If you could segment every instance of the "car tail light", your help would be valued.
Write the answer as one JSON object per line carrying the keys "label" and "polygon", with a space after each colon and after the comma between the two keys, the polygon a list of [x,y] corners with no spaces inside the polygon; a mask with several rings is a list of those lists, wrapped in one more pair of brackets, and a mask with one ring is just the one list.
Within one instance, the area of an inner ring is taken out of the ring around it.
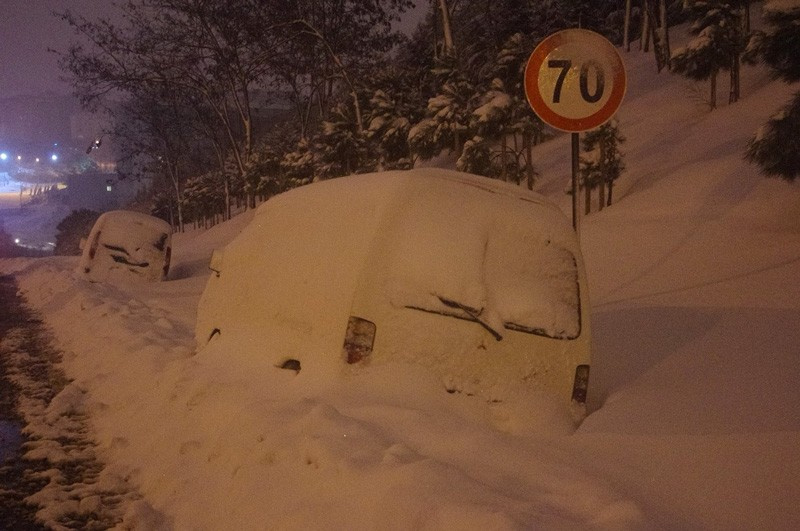
{"label": "car tail light", "polygon": [[576,366],[575,376],[572,394],[572,400],[581,404],[586,403],[590,366],[588,365],[585,364]]}
{"label": "car tail light", "polygon": [[376,326],[373,322],[354,316],[350,316],[348,323],[343,346],[343,354],[348,364],[353,364],[361,362],[367,359],[370,355],[372,351],[376,332]]}

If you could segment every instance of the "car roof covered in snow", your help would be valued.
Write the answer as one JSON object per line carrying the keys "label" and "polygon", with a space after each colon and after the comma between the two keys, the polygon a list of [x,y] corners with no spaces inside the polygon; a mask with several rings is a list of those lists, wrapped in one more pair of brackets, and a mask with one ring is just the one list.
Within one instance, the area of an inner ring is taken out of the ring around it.
{"label": "car roof covered in snow", "polygon": [[[251,222],[224,250],[212,266],[220,274],[212,276],[199,304],[196,330],[198,345],[205,345],[214,329],[221,329],[224,344],[235,340],[234,350],[243,354],[270,351],[279,356],[282,349],[324,350],[341,348],[342,336],[362,271],[376,248],[391,245],[401,235],[425,235],[421,245],[414,246],[412,237],[405,240],[422,265],[435,263],[440,252],[459,268],[459,261],[472,260],[487,233],[501,232],[554,243],[578,256],[577,240],[565,215],[544,197],[512,184],[448,170],[428,168],[350,176],[312,184],[278,195],[260,206]],[[264,337],[276,342],[265,346]],[[505,236],[503,242],[516,244]]]}

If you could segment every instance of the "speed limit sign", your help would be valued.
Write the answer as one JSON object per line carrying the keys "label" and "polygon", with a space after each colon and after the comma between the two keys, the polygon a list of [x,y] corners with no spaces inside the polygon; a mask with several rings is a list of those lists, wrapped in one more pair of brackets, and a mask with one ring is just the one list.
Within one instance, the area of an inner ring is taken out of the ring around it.
{"label": "speed limit sign", "polygon": [[535,113],[546,123],[554,128],[569,132],[580,132],[595,128],[609,120],[618,109],[626,90],[626,75],[623,62],[616,48],[602,35],[585,29],[567,29],[551,35],[545,39],[535,48],[528,61],[525,72],[525,89],[527,98]]}

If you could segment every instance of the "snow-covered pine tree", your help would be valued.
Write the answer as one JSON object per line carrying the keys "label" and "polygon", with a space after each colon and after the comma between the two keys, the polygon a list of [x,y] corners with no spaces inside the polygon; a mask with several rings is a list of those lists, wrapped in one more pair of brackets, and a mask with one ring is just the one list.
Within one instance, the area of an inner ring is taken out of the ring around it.
{"label": "snow-covered pine tree", "polygon": [[365,139],[359,128],[350,108],[342,102],[332,108],[327,119],[322,122],[321,131],[315,139],[315,149],[318,155],[319,165],[317,169],[317,175],[323,179],[348,175],[359,172],[363,161]]}
{"label": "snow-covered pine tree", "polygon": [[224,178],[221,171],[215,170],[187,179],[183,196],[183,206],[187,221],[192,221],[205,227],[214,225],[223,214],[225,205],[221,184]]}
{"label": "snow-covered pine tree", "polygon": [[493,164],[492,155],[491,143],[481,136],[476,135],[465,143],[461,154],[456,163],[456,168],[461,171],[478,175],[482,175],[488,177],[495,177],[495,169]]}
{"label": "snow-covered pine tree", "polygon": [[[457,168],[467,171],[501,179],[505,181],[513,180],[518,182],[520,170],[517,153],[515,148],[516,136],[510,126],[510,118],[514,101],[511,95],[507,93],[505,86],[500,78],[494,78],[488,90],[477,97],[476,107],[473,112],[472,130],[476,131],[476,136],[469,142],[470,148],[468,153],[466,144],[464,151],[457,162]],[[475,152],[479,149],[485,150],[486,154],[475,159]],[[478,160],[484,161],[486,166],[476,166]]]}
{"label": "snow-covered pine tree", "polygon": [[[758,164],[767,176],[778,176],[792,182],[800,175],[800,92],[797,92],[789,102],[763,125],[749,144],[746,155],[749,160]],[[763,11],[764,19],[771,31],[758,34],[755,39],[755,51],[772,69],[774,76],[788,83],[800,82],[800,0],[766,1]]]}
{"label": "snow-covered pine tree", "polygon": [[295,187],[310,183],[314,180],[316,162],[313,150],[311,148],[309,140],[305,138],[301,138],[292,150],[285,152],[280,163],[281,170],[285,176],[288,182],[290,187]]}
{"label": "snow-covered pine tree", "polygon": [[283,182],[280,165],[282,154],[277,143],[273,143],[273,138],[264,138],[257,143],[247,165],[245,174],[247,185],[252,188],[252,194],[262,201],[274,195],[283,191]]}
{"label": "snow-covered pine tree", "polygon": [[408,141],[408,134],[412,124],[398,102],[384,90],[379,89],[374,92],[370,102],[370,109],[366,134],[377,159],[377,169],[381,171],[393,169],[407,169],[412,166]]}
{"label": "snow-covered pine tree", "polygon": [[532,146],[540,140],[543,127],[541,122],[531,111],[524,97],[523,80],[523,71],[532,46],[521,33],[515,33],[505,40],[494,58],[488,61],[483,70],[483,91],[474,98],[471,127],[476,135],[465,145],[463,154],[456,163],[459,169],[518,183],[526,179],[528,187],[532,188],[535,172],[532,162]]}
{"label": "snow-covered pine tree", "polygon": [[465,139],[470,138],[469,130],[472,110],[470,103],[476,91],[474,84],[465,76],[459,67],[455,58],[450,55],[438,60],[434,73],[442,81],[437,95],[429,99],[426,110],[426,116],[409,130],[408,141],[413,151],[424,158],[429,158],[448,148],[460,156]]}
{"label": "snow-covered pine tree", "polygon": [[769,119],[759,130],[749,144],[746,156],[750,161],[757,163],[765,174],[769,176],[777,176],[789,181],[794,181],[800,174],[800,92],[797,92],[789,102]]}
{"label": "snow-covered pine tree", "polygon": [[611,205],[613,197],[613,184],[621,175],[624,169],[623,157],[619,149],[620,144],[624,143],[625,139],[619,131],[617,121],[613,120],[593,130],[586,133],[582,139],[582,148],[586,155],[582,157],[580,170],[581,182],[585,192],[585,213],[589,214],[591,210],[590,201],[592,189],[599,188],[599,210]]}
{"label": "snow-covered pine tree", "polygon": [[674,51],[671,60],[672,70],[698,81],[710,80],[710,89],[709,104],[713,110],[716,106],[716,83],[718,71],[730,71],[730,81],[729,104],[739,100],[740,92],[740,59],[746,45],[747,37],[744,32],[744,9],[741,1],[707,0],[684,0],[684,8],[688,13],[691,21],[690,32],[694,37],[686,47]]}
{"label": "snow-covered pine tree", "polygon": [[504,155],[502,159],[506,160],[505,152],[513,153],[513,160],[504,164],[508,179],[513,178],[518,184],[524,177],[528,188],[532,189],[535,172],[532,157],[532,146],[541,141],[544,127],[540,119],[532,112],[524,94],[524,70],[533,44],[521,33],[516,33],[506,39],[492,64],[494,79],[500,79],[509,99],[505,114],[504,135],[508,137],[503,141]]}
{"label": "snow-covered pine tree", "polygon": [[[55,244],[53,254],[62,256],[69,255],[81,255],[80,242],[81,238],[86,238],[97,220],[101,214],[93,210],[81,208],[81,209],[72,210],[71,213],[61,220],[56,227]],[[0,219],[0,236],[2,233],[2,224]]]}

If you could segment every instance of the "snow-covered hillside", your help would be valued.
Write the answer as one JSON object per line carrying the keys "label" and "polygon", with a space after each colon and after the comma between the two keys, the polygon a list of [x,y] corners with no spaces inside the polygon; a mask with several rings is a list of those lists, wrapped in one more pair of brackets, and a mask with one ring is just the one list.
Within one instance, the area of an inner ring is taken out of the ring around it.
{"label": "snow-covered hillside", "polygon": [[[758,68],[745,68],[741,102],[709,112],[696,98],[691,83],[665,72],[657,75],[651,57],[624,53],[630,86],[619,115],[627,169],[615,188],[615,205],[581,220],[580,236],[591,290],[594,343],[589,415],[577,430],[534,400],[490,404],[442,391],[437,381],[420,368],[380,368],[314,389],[284,385],[290,374],[259,371],[259,361],[233,363],[221,353],[195,354],[193,333],[197,303],[209,273],[206,267],[212,249],[228,242],[253,218],[251,212],[207,231],[176,235],[173,268],[167,283],[117,288],[74,279],[74,258],[0,260],[0,271],[15,273],[30,304],[42,313],[64,355],[63,367],[71,382],[43,418],[76,411],[88,413],[100,457],[108,464],[101,478],[108,489],[123,481],[139,490],[119,507],[122,529],[800,529],[800,297],[800,186],[764,178],[741,158],[746,142],[760,124],[791,92]],[[538,189],[568,210],[569,140],[566,135],[537,148]],[[89,486],[62,493],[55,487],[39,498],[49,503],[45,516],[54,520],[60,511],[93,509],[73,500],[91,494]]]}

